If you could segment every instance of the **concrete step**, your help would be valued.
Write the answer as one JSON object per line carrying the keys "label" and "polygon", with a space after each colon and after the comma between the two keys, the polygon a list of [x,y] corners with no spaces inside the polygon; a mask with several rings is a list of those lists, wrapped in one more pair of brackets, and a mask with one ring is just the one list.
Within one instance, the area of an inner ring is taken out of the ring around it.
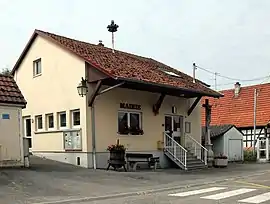
{"label": "concrete step", "polygon": [[[201,160],[197,159],[197,157],[191,154],[188,154],[187,157],[187,169],[190,170],[202,169],[207,168]],[[169,153],[165,151],[165,155],[172,161],[182,169],[184,169],[184,166],[179,162],[178,162],[176,158],[175,158]],[[180,156],[179,154],[178,156]]]}
{"label": "concrete step", "polygon": [[202,161],[198,160],[195,160],[191,161],[187,161],[187,164],[203,164],[204,166],[204,163]]}
{"label": "concrete step", "polygon": [[192,170],[196,170],[205,169],[208,167],[206,166],[190,166],[192,167],[188,166],[187,165],[187,170],[189,171]]}

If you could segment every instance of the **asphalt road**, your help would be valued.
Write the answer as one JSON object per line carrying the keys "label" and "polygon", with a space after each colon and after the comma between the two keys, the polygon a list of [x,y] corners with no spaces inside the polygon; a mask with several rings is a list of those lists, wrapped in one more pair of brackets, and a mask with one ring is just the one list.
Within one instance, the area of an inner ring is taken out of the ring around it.
{"label": "asphalt road", "polygon": [[258,176],[253,176],[247,179],[231,180],[214,184],[188,188],[170,191],[159,192],[159,193],[142,194],[134,196],[126,197],[125,196],[117,198],[99,200],[88,202],[83,202],[80,204],[103,204],[107,203],[114,204],[192,204],[196,203],[205,204],[235,204],[244,203],[242,204],[255,203],[270,204],[270,173],[266,173]]}
{"label": "asphalt road", "polygon": [[[270,171],[270,163],[263,164],[251,163],[235,163],[229,164],[227,168],[219,169],[215,168],[196,171],[191,171],[185,172],[178,169],[162,169],[156,171],[148,170],[139,170],[135,172],[123,172],[86,169],[41,158],[31,157],[31,168],[27,169],[23,168],[0,168],[0,203],[11,204],[21,203],[28,204],[54,204],[67,203],[71,204],[86,201],[85,204],[92,203],[159,203],[171,203],[175,202],[182,203],[187,203],[196,200],[203,196],[216,193],[230,189],[235,189],[232,185],[240,185],[249,186],[246,188],[260,188],[258,190],[247,193],[257,193],[267,186],[270,186],[269,175],[257,176]],[[186,196],[187,197],[168,196],[168,194],[177,193],[185,190],[190,191],[192,186],[197,186],[198,190],[204,188],[199,186],[210,184],[215,185],[221,185],[219,182],[234,178],[245,178],[248,176],[249,184],[238,183],[234,182],[226,185],[230,185],[228,188],[221,189],[203,194]],[[260,186],[251,185],[250,183],[259,183]],[[174,192],[168,192],[174,189],[178,189]],[[230,198],[220,200],[223,202]]]}

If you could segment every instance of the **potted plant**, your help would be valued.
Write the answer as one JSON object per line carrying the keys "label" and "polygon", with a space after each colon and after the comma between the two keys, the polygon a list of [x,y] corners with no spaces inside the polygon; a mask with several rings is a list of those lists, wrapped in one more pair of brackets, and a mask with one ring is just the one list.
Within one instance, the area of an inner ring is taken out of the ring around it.
{"label": "potted plant", "polygon": [[226,155],[222,154],[219,155],[214,157],[214,166],[219,167],[226,167],[228,164],[228,157]]}
{"label": "potted plant", "polygon": [[144,133],[145,132],[141,129],[137,127],[129,127],[129,134],[134,135],[143,135]]}
{"label": "potted plant", "polygon": [[115,168],[121,168],[124,164],[125,166],[125,153],[126,149],[123,145],[119,143],[119,139],[118,139],[116,144],[109,145],[106,150],[110,152],[109,164]]}

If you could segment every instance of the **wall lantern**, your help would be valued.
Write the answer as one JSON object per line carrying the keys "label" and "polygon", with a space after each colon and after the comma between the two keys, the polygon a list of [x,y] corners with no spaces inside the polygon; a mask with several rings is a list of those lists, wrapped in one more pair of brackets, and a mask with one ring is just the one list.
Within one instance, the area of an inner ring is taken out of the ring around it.
{"label": "wall lantern", "polygon": [[82,97],[86,95],[88,91],[87,82],[87,80],[82,78],[82,80],[78,86],[77,85],[78,94]]}

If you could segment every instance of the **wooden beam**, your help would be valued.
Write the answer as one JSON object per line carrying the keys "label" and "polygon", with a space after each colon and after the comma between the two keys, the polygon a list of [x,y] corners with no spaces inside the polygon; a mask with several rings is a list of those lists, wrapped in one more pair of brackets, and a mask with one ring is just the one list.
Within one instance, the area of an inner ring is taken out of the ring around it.
{"label": "wooden beam", "polygon": [[111,90],[121,86],[124,84],[125,84],[125,82],[121,82],[121,83],[115,85],[103,90],[98,93],[98,95],[105,93]]}
{"label": "wooden beam", "polygon": [[191,106],[188,111],[188,116],[192,113],[196,106],[200,101],[202,97],[200,96],[196,98],[196,99]]}
{"label": "wooden beam", "polygon": [[[257,138],[259,137],[259,139],[263,129],[265,129],[265,133],[264,134],[266,133],[267,129],[266,130],[263,126],[260,130],[259,135],[258,133]],[[255,142],[255,147],[257,143],[257,141],[258,140],[254,138]],[[253,134],[251,137],[252,139]],[[256,131],[255,134],[256,136]],[[265,134],[265,136],[266,136],[266,135]],[[251,144],[251,146],[252,146],[252,145]]]}
{"label": "wooden beam", "polygon": [[92,107],[94,101],[96,97],[97,96],[102,84],[102,82],[103,81],[99,80],[96,85],[94,89],[94,90],[89,98],[88,105],[90,107]]}
{"label": "wooden beam", "polygon": [[157,103],[153,105],[153,111],[156,116],[159,112],[159,110],[165,97],[165,94],[161,94],[157,102],[155,102]]}

